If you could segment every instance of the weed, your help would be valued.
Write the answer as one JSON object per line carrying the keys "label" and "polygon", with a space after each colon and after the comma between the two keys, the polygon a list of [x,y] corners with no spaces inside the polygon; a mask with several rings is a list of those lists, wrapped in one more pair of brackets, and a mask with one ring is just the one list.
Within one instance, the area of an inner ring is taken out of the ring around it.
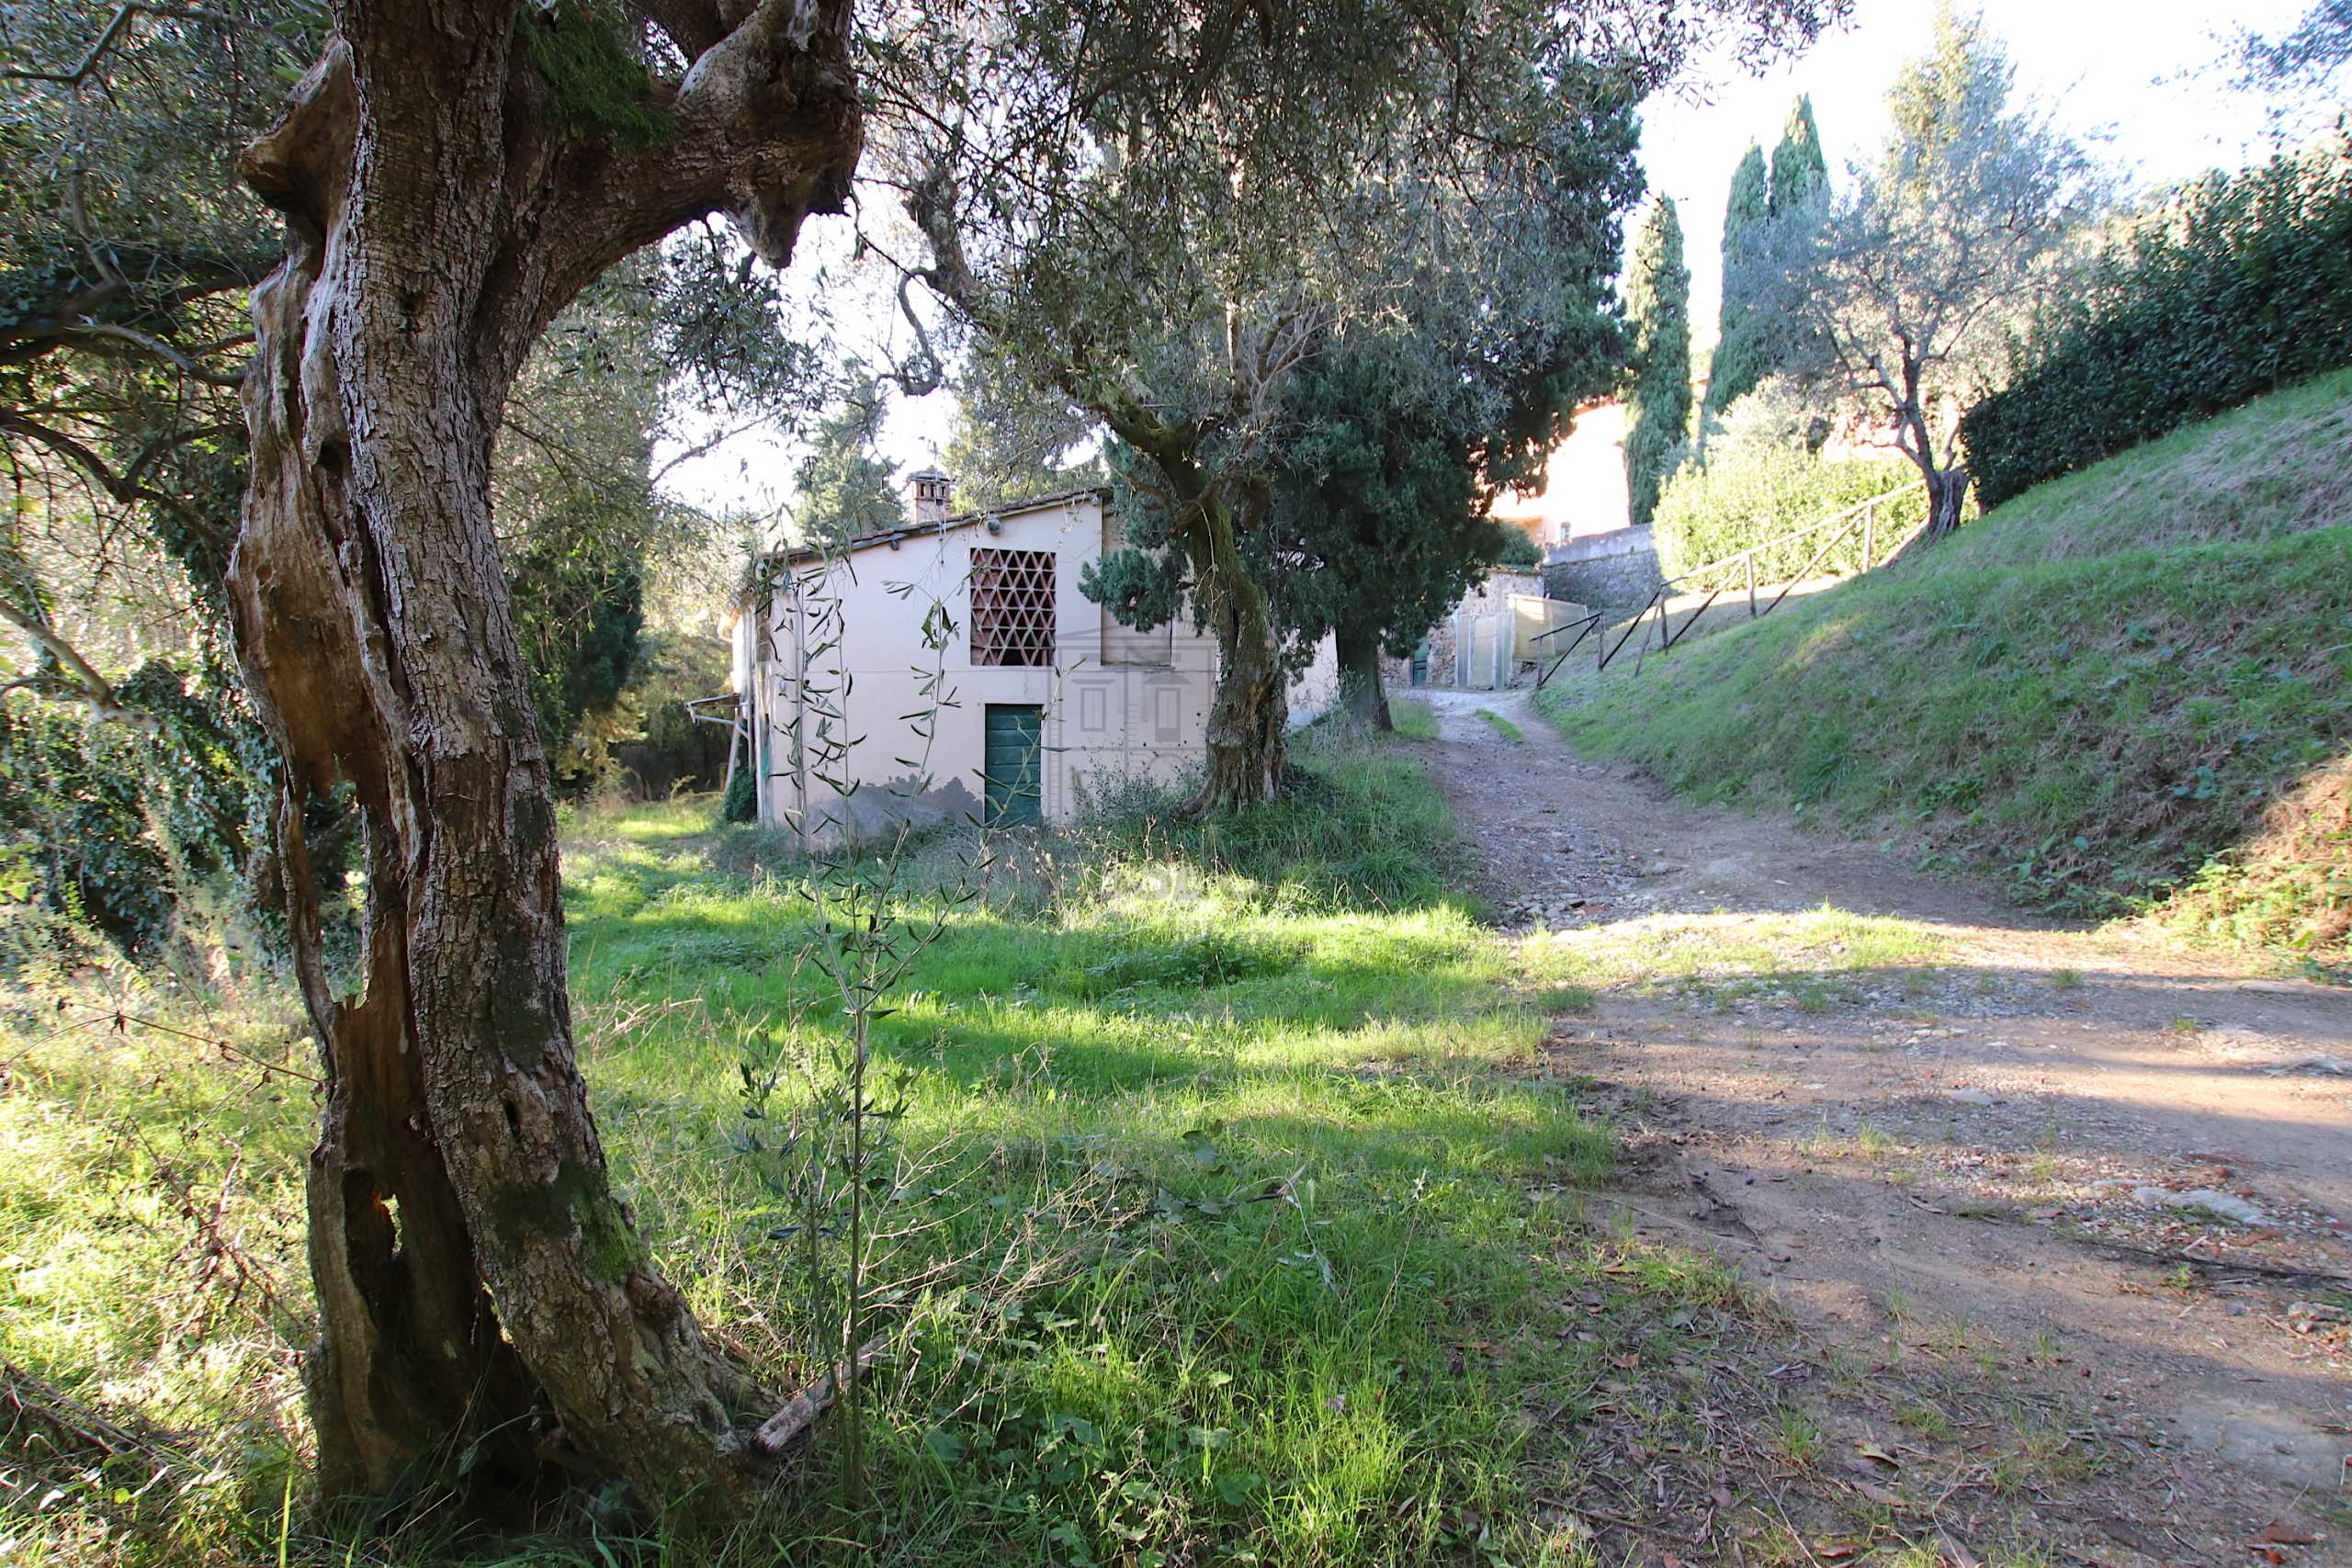
{"label": "weed", "polygon": [[1432,703],[1427,698],[1396,697],[1390,700],[1391,721],[1396,734],[1404,738],[1421,740],[1435,740],[1438,731]]}
{"label": "weed", "polygon": [[1819,1461],[1825,1444],[1825,1437],[1818,1424],[1804,1411],[1795,1405],[1781,1405],[1776,1412],[1775,1447],[1784,1461],[1799,1470],[1809,1470]]}
{"label": "weed", "polygon": [[1949,1413],[1923,1398],[1898,1404],[1893,1413],[1898,1423],[1925,1438],[1937,1441],[1950,1442],[1956,1435],[1956,1427]]}
{"label": "weed", "polygon": [[2068,966],[2052,969],[2047,976],[2048,982],[2054,990],[2070,991],[2081,988],[2086,984],[2080,972]]}
{"label": "weed", "polygon": [[[678,1288],[752,1367],[784,1383],[841,1354],[841,1336],[811,1345],[806,1232],[846,1250],[847,1209],[808,1201],[864,1171],[863,1340],[887,1338],[856,1414],[873,1497],[889,1499],[899,1554],[955,1568],[1014,1562],[1199,1559],[1397,1564],[1442,1557],[1436,1520],[1483,1508],[1496,1552],[1537,1561],[1522,1438],[1506,1416],[1554,1374],[1532,1358],[1452,1355],[1469,1335],[1508,1348],[1549,1324],[1565,1279],[1597,1293],[1660,1371],[1733,1300],[1728,1280],[1631,1236],[1589,1255],[1575,1194],[1611,1168],[1612,1141],[1561,1083],[1491,1071],[1529,1059],[1552,1027],[1521,959],[1416,860],[1453,833],[1421,770],[1402,749],[1306,747],[1308,792],[1255,828],[1209,834],[1139,809],[1099,812],[962,903],[943,891],[972,840],[954,832],[908,843],[899,908],[936,940],[865,1015],[866,1089],[852,1084],[856,1029],[831,980],[794,958],[822,928],[808,897],[824,873],[752,827],[711,828],[709,802],[582,815],[563,858],[577,1038],[616,1179]],[[200,1027],[261,1061],[283,1061],[289,1001],[274,985],[197,1003],[107,973],[32,1008],[1,1003],[0,1197],[12,1266],[0,1271],[0,1359],[83,1400],[121,1429],[154,1410],[198,1447],[39,1469],[58,1502],[10,1539],[28,1562],[230,1568],[275,1559],[288,1475],[294,1479],[289,1562],[328,1568],[353,1548],[308,1528],[296,1350],[307,1340],[300,1183],[312,1112],[307,1095],[245,1059],[61,1026],[121,1010]],[[808,1457],[808,1483],[714,1542],[689,1542],[684,1521],[599,1538],[612,1562],[848,1562],[861,1523],[841,1506],[846,1411],[836,1408]],[[245,1248],[290,1312],[173,1262],[191,1235],[175,1191]],[[436,1562],[468,1551],[427,1518],[387,1524],[353,1562]],[[582,1533],[508,1544],[503,1561],[603,1568]],[[881,1111],[862,1155],[812,1147],[847,1131],[846,1095]],[[172,1504],[140,1546],[113,1490]],[[759,1133],[762,1156],[713,1157],[722,1133]],[[156,1159],[174,1165],[179,1186],[151,1187]],[[870,852],[848,874],[885,874]]]}
{"label": "weed", "polygon": [[1523,733],[1513,721],[1489,709],[1480,707],[1475,716],[1484,721],[1507,741],[1520,744],[1524,739]]}

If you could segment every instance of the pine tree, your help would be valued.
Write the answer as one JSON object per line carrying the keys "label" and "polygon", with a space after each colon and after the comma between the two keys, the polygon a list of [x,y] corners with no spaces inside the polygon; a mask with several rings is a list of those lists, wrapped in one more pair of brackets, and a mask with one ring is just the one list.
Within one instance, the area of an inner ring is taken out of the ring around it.
{"label": "pine tree", "polygon": [[1663,197],[1654,204],[1636,239],[1627,281],[1626,302],[1634,335],[1633,348],[1635,379],[1629,397],[1624,450],[1633,524],[1646,525],[1683,439],[1690,405],[1689,295],[1690,276],[1683,256],[1683,241],[1675,202]]}
{"label": "pine tree", "polygon": [[1713,357],[1705,409],[1715,414],[1755,386],[1768,369],[1760,323],[1754,321],[1754,300],[1761,281],[1756,273],[1767,248],[1763,241],[1770,220],[1770,180],[1761,146],[1752,142],[1735,172],[1726,207],[1722,243],[1723,284],[1718,342]]}
{"label": "pine tree", "polygon": [[1784,130],[1771,158],[1770,209],[1774,220],[1785,221],[1820,214],[1827,207],[1829,191],[1827,165],[1809,96],[1801,95],[1792,105]]}

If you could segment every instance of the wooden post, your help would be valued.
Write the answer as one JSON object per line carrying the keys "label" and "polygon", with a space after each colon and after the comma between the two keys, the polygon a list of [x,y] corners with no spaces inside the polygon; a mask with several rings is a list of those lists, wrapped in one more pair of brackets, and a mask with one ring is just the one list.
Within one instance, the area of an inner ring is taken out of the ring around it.
{"label": "wooden post", "polygon": [[1757,615],[1755,558],[1752,549],[1745,556],[1746,587],[1749,615],[1753,619]]}
{"label": "wooden post", "polygon": [[1864,536],[1862,567],[1864,573],[1871,570],[1873,562],[1875,530],[1875,497],[1866,503],[1864,516]]}

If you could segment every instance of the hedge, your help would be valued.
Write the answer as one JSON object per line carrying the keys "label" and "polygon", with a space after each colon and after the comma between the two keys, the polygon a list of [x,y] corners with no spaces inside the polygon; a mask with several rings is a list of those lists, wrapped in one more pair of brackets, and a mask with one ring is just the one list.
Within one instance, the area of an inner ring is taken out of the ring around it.
{"label": "hedge", "polygon": [[[1876,495],[1917,482],[1919,470],[1903,458],[1827,461],[1798,448],[1757,444],[1703,467],[1687,465],[1666,484],[1654,514],[1654,536],[1663,568],[1670,576],[1717,560],[1773,537],[1801,529]],[[1877,536],[1881,560],[1896,541],[1925,517],[1925,492],[1911,490],[1879,508]],[[1757,560],[1758,582],[1785,581],[1804,567],[1825,540],[1815,536],[1761,552]],[[1862,539],[1859,532],[1815,569],[1816,574],[1849,573],[1861,569]],[[1739,586],[1735,573],[1726,585]]]}
{"label": "hedge", "polygon": [[1980,502],[1985,507],[2271,390],[2352,363],[2352,143],[2339,131],[2311,150],[2239,174],[2201,181],[2109,246],[2035,322],[2019,349],[2008,388],[1980,401],[1962,421],[1961,434]]}

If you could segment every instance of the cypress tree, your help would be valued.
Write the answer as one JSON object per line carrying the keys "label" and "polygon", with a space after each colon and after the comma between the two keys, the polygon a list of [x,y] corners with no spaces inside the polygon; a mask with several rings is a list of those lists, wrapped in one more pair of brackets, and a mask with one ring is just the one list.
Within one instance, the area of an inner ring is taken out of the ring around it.
{"label": "cypress tree", "polygon": [[1633,356],[1635,377],[1628,400],[1624,450],[1632,523],[1647,525],[1685,434],[1690,406],[1689,280],[1677,208],[1671,198],[1661,197],[1652,207],[1636,239],[1628,274],[1626,301],[1634,333]]}
{"label": "cypress tree", "polygon": [[1806,215],[1818,216],[1827,204],[1829,189],[1827,166],[1809,96],[1802,94],[1793,103],[1781,140],[1771,157],[1770,210],[1774,220],[1786,220]]}
{"label": "cypress tree", "polygon": [[1762,323],[1753,320],[1758,281],[1756,270],[1765,248],[1765,231],[1770,220],[1770,180],[1761,146],[1752,142],[1735,172],[1726,208],[1722,242],[1723,282],[1718,344],[1714,352],[1706,404],[1707,412],[1717,413],[1755,386],[1768,369],[1760,338]]}

